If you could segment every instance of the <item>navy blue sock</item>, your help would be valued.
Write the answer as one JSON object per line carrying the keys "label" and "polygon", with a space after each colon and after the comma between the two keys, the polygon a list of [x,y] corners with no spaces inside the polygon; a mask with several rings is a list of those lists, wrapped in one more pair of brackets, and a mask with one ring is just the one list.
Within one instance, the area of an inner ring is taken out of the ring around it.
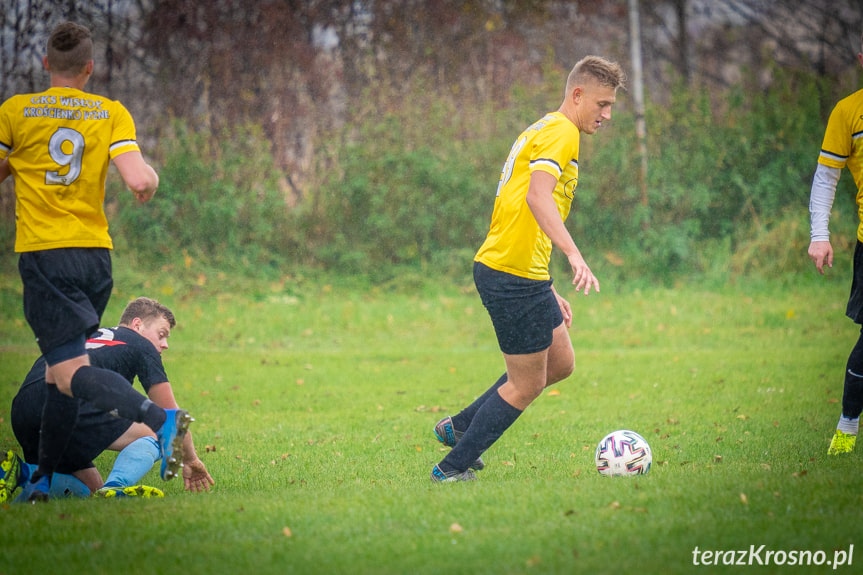
{"label": "navy blue sock", "polygon": [[446,473],[453,471],[463,472],[495,442],[515,421],[521,415],[522,411],[510,405],[495,391],[487,399],[476,412],[473,421],[459,441],[438,466]]}
{"label": "navy blue sock", "polygon": [[861,335],[851,353],[847,363],[845,376],[842,406],[842,412],[843,416],[853,419],[858,418],[863,410],[863,330],[861,330]]}
{"label": "navy blue sock", "polygon": [[496,394],[496,391],[508,380],[507,373],[504,373],[492,386],[472,403],[458,414],[451,417],[454,429],[460,432],[467,430],[479,409],[492,394]]}
{"label": "navy blue sock", "polygon": [[146,424],[155,432],[160,429],[166,418],[164,410],[155,405],[145,396],[135,390],[128,381],[116,372],[92,366],[83,366],[76,371],[71,381],[71,389],[74,396],[89,401],[99,409],[119,417]]}
{"label": "navy blue sock", "polygon": [[34,483],[43,476],[52,476],[66,448],[77,423],[79,403],[77,399],[63,394],[56,385],[44,383],[47,387],[47,396],[43,407],[41,423],[41,431],[39,439],[38,468],[31,476],[30,480]]}

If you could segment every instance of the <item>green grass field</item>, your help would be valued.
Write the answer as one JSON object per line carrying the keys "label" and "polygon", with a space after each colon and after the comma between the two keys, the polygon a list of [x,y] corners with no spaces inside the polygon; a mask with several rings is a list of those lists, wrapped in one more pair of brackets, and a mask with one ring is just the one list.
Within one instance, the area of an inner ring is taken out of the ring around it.
{"label": "green grass field", "polygon": [[[111,324],[130,297],[147,294],[171,306],[179,321],[164,357],[179,402],[197,417],[192,429],[200,454],[218,483],[210,494],[184,494],[179,481],[163,484],[155,470],[145,480],[166,490],[165,500],[53,501],[46,505],[4,505],[0,511],[4,536],[0,574],[38,573],[610,573],[627,571],[648,573],[739,572],[735,565],[693,566],[693,551],[746,551],[745,561],[785,561],[756,568],[758,572],[832,572],[835,558],[846,562],[835,570],[855,573],[863,563],[859,537],[861,453],[827,458],[826,450],[840,410],[844,364],[858,330],[844,315],[849,275],[834,268],[831,279],[803,277],[798,285],[751,281],[712,289],[689,285],[671,289],[604,285],[600,295],[571,297],[576,317],[572,333],[577,365],[575,375],[538,399],[486,455],[487,468],[470,484],[432,485],[428,472],[443,454],[431,431],[438,418],[462,408],[498,377],[504,368],[485,312],[471,288],[363,289],[284,280],[232,294],[216,294],[212,277],[204,288],[122,279],[105,319]],[[9,423],[9,404],[37,351],[19,311],[16,277],[1,280],[0,444],[16,447]],[[651,444],[655,458],[650,474],[637,478],[604,478],[594,470],[594,446],[603,435],[619,427],[639,431]],[[825,564],[791,567],[792,558]],[[113,457],[104,454],[98,465],[106,473]],[[712,563],[717,555],[697,556]]]}

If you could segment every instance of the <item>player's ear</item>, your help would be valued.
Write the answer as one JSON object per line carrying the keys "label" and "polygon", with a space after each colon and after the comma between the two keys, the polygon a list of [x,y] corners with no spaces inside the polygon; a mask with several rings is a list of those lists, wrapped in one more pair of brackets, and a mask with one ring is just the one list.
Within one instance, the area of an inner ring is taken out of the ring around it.
{"label": "player's ear", "polygon": [[50,67],[49,62],[47,56],[44,56],[42,60],[44,70],[49,71],[50,71]]}

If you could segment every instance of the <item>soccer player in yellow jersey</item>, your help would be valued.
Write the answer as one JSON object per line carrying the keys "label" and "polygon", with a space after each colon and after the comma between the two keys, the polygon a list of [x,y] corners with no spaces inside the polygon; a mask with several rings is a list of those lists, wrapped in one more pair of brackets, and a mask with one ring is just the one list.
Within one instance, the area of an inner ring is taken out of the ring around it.
{"label": "soccer player in yellow jersey", "polygon": [[573,317],[569,303],[553,288],[548,268],[552,245],[563,251],[571,267],[576,292],[598,290],[600,286],[565,226],[579,176],[578,159],[580,133],[594,134],[610,116],[618,88],[623,87],[625,76],[619,64],[591,55],[577,62],[567,78],[563,102],[557,111],[547,114],[525,130],[514,143],[500,175],[490,229],[474,260],[475,285],[491,318],[506,365],[506,373],[479,398],[455,416],[443,418],[434,428],[438,441],[453,448],[431,472],[433,482],[475,480],[474,471],[485,467],[480,455],[492,445],[546,387],[567,378],[574,370],[574,356],[568,332]]}
{"label": "soccer player in yellow jersey", "polygon": [[[46,364],[47,399],[43,411],[38,468],[24,488],[25,501],[47,501],[52,475],[65,449],[78,416],[78,398],[88,400],[98,408],[147,425],[156,432],[160,446],[163,480],[175,476],[180,467],[183,437],[191,419],[184,410],[164,410],[130,387],[120,374],[90,365],[85,348],[86,337],[97,329],[113,288],[110,253],[112,246],[103,206],[108,163],[112,159],[125,183],[141,203],[152,198],[159,184],[158,174],[144,161],[136,140],[134,121],[122,104],[83,91],[93,71],[93,46],[89,29],[68,21],[52,30],[43,64],[50,74],[50,88],[42,93],[15,95],[0,106],[0,181],[14,175],[16,199],[16,248],[23,287],[24,314],[35,335]],[[0,481],[5,481],[10,467],[7,454]]]}
{"label": "soccer player in yellow jersey", "polygon": [[[853,275],[850,295],[845,314],[857,324],[863,324],[863,89],[841,100],[836,106],[829,117],[812,185],[810,198],[811,240],[808,252],[819,273],[823,274],[825,265],[829,268],[833,265],[833,248],[830,242],[828,224],[837,185],[842,168],[847,167],[851,173],[858,190],[856,198],[860,223],[857,229],[857,240],[853,260]],[[844,379],[842,411],[828,451],[831,455],[852,452],[855,446],[860,414],[863,410],[863,330],[848,359]],[[863,65],[863,51],[857,54],[859,62]],[[861,37],[861,50],[863,50],[863,37]]]}

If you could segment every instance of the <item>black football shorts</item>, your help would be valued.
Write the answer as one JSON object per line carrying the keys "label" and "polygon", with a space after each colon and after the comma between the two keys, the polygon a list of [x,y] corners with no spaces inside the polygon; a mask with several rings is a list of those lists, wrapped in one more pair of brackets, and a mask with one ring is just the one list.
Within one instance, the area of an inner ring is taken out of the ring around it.
{"label": "black football shorts", "polygon": [[[110,250],[102,248],[62,248],[56,249],[21,253],[19,257],[19,270],[23,286],[24,315],[35,335],[41,352],[45,355],[51,365],[84,354],[84,339],[99,327],[100,320],[110,298],[113,285]],[[66,351],[63,358],[50,353],[75,340],[80,340],[80,350]]]}
{"label": "black football shorts", "polygon": [[563,317],[557,300],[552,289],[552,280],[534,280],[495,270],[479,262],[474,262],[474,281],[483,303],[491,318],[501,351],[509,355],[520,355],[540,352],[550,347],[553,340],[553,331],[563,323]]}

